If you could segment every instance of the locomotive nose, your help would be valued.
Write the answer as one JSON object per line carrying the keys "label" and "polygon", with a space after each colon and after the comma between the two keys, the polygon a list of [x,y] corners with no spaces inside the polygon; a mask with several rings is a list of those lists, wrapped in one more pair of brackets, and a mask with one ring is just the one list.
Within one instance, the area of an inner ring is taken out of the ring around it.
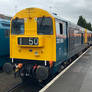
{"label": "locomotive nose", "polygon": [[36,78],[39,80],[46,80],[47,79],[49,74],[48,69],[47,67],[43,66],[38,66],[38,68],[36,70]]}

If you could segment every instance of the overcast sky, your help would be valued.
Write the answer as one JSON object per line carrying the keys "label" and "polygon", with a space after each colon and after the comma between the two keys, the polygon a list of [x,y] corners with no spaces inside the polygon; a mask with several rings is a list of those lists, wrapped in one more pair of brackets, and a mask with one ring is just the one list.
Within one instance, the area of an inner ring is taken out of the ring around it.
{"label": "overcast sky", "polygon": [[34,7],[36,7],[50,10],[51,11],[57,12],[60,16],[64,18],[73,22],[74,23],[76,23],[78,19],[79,16],[81,15],[85,17],[88,21],[89,22],[91,22],[92,24],[92,0],[0,0],[0,13],[3,14],[11,16],[14,16],[14,14],[17,14],[15,13],[25,8]]}

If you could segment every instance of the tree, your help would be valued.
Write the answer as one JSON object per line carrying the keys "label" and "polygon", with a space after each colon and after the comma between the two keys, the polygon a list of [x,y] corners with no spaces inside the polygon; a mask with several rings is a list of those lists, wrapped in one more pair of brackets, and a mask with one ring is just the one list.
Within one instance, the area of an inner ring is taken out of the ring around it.
{"label": "tree", "polygon": [[80,15],[77,23],[77,25],[78,25],[82,27],[87,28],[87,29],[92,31],[92,26],[90,22],[88,23],[85,18],[84,18],[81,16]]}
{"label": "tree", "polygon": [[86,26],[87,29],[91,30],[92,28],[91,27],[91,23],[87,23]]}

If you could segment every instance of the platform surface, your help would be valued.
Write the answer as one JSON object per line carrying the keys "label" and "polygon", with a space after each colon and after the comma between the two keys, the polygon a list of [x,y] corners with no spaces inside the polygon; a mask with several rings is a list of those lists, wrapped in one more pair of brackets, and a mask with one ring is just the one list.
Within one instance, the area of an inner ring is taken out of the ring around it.
{"label": "platform surface", "polygon": [[68,70],[58,79],[44,92],[92,92],[92,48],[82,57],[73,65],[72,66],[69,70]]}
{"label": "platform surface", "polygon": [[0,92],[8,92],[8,90],[21,82],[21,79],[19,78],[15,78],[13,74],[10,74],[10,75],[3,72],[0,72]]}

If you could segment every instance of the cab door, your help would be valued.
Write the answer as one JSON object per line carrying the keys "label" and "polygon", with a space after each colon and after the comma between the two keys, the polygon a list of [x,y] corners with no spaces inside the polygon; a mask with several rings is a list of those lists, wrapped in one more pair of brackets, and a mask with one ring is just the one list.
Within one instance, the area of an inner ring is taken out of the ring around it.
{"label": "cab door", "polygon": [[66,61],[67,55],[67,47],[68,49],[67,42],[67,23],[59,20],[56,20],[56,59],[57,63],[62,63],[65,59]]}

